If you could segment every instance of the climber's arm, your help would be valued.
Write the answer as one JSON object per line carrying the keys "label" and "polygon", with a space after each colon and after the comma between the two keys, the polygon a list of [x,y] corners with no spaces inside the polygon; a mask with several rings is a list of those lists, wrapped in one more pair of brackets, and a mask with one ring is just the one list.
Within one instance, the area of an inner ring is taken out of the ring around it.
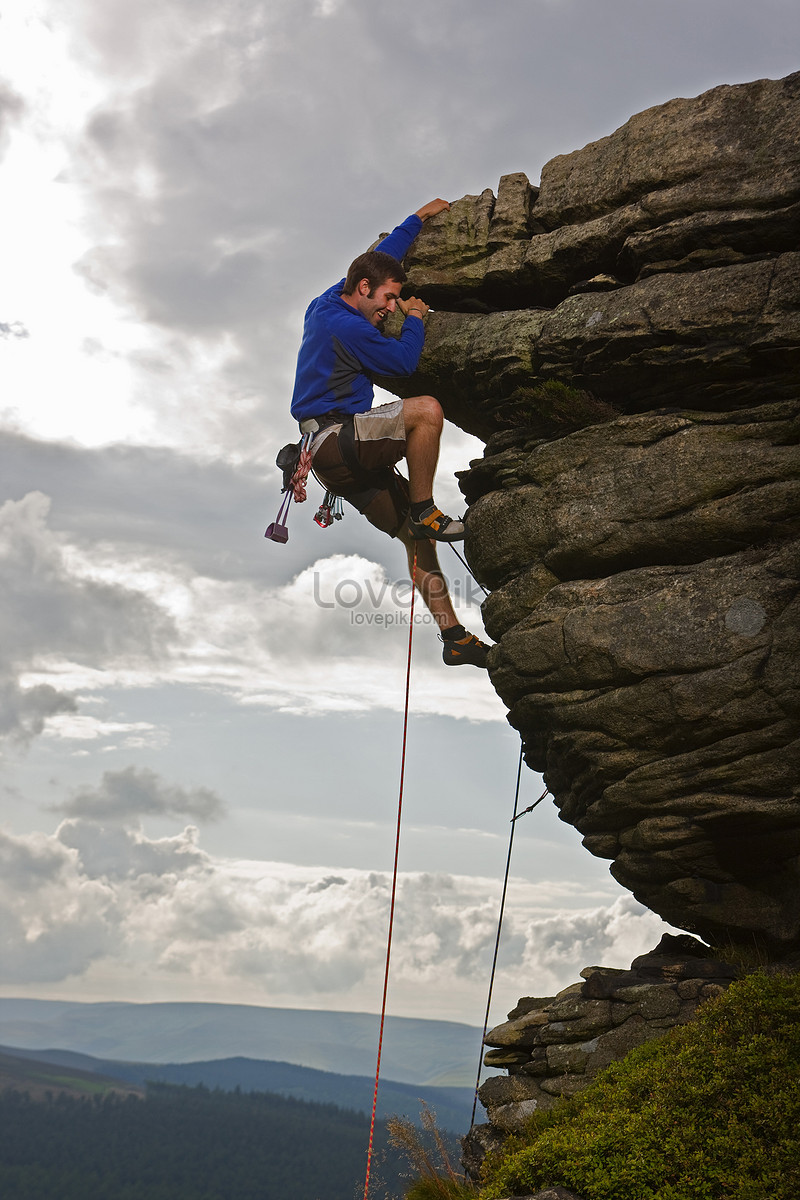
{"label": "climber's arm", "polygon": [[423,206],[392,231],[389,235],[376,245],[375,249],[388,254],[401,262],[410,248],[420,231],[423,223],[432,216],[436,215],[440,212],[449,210],[450,206],[446,200],[436,199]]}

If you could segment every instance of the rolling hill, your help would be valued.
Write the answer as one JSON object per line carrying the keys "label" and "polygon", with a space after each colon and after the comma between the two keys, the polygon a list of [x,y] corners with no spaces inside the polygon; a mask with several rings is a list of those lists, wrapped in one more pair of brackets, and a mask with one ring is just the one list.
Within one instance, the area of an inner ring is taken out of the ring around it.
{"label": "rolling hill", "polygon": [[[293,1064],[339,1074],[369,1076],[374,1072],[379,1020],[374,1014],[289,1009],[209,1003],[144,1003],[112,1002],[98,1003],[0,998],[0,1044],[34,1051],[57,1047],[106,1060],[176,1064],[239,1057]],[[382,1073],[388,1080],[434,1087],[473,1087],[481,1046],[480,1030],[460,1023],[393,1017],[386,1018]]]}
{"label": "rolling hill", "polygon": [[[190,1063],[138,1063],[99,1059],[75,1052],[55,1049],[32,1051],[0,1046],[0,1091],[3,1087],[2,1066],[3,1061],[26,1063],[26,1070],[51,1068],[50,1078],[74,1076],[87,1082],[105,1080],[124,1089],[143,1089],[144,1084],[154,1082],[193,1086],[198,1084],[227,1091],[266,1092],[307,1102],[333,1104],[344,1109],[370,1114],[373,1099],[374,1079],[366,1076],[343,1075],[290,1064],[238,1057]],[[392,1115],[402,1115],[417,1123],[422,1102],[435,1112],[439,1126],[461,1136],[469,1129],[474,1088],[435,1088],[398,1082],[383,1078],[379,1089],[377,1115],[380,1120]]]}

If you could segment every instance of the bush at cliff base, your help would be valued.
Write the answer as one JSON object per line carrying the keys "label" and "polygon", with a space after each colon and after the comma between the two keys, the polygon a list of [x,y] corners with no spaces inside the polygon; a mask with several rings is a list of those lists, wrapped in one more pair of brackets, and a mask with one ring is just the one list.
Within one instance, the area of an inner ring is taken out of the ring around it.
{"label": "bush at cliff base", "polygon": [[800,1193],[800,975],[772,976],[757,974],[732,985],[725,994],[703,1006],[694,1021],[671,1032],[661,1040],[641,1046],[599,1076],[580,1096],[547,1113],[538,1114],[486,1164],[482,1200],[528,1194],[559,1184],[575,1190],[588,1200],[796,1200]]}

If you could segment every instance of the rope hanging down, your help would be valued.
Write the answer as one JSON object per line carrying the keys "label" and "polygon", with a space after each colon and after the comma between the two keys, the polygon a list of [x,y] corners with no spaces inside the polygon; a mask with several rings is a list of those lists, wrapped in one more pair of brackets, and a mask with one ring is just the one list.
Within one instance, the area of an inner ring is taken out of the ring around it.
{"label": "rope hanging down", "polygon": [[476,577],[465,559],[455,547],[454,543],[449,543],[451,548],[465,568],[487,597],[491,594],[489,591]]}
{"label": "rope hanging down", "polygon": [[[397,883],[407,741],[411,667],[417,563],[417,548],[415,544],[414,553],[404,708],[402,747],[395,845],[389,919],[375,1080],[371,1115],[363,1200],[368,1200],[371,1166],[374,1147],[374,1135],[385,1023]],[[518,818],[532,811],[548,794],[549,788],[529,807],[518,813],[518,807],[524,747],[521,743],[518,765],[513,810],[498,922],[484,1022],[479,1063],[474,1095],[470,1131],[474,1126],[483,1054],[483,1042],[487,1033],[509,878],[515,828]],[[487,597],[490,593],[475,577],[468,564],[451,542],[450,544],[455,554]]]}
{"label": "rope hanging down", "polygon": [[368,1200],[369,1184],[374,1141],[374,1133],[385,1021],[397,882],[405,767],[408,723],[412,644],[414,622],[414,605],[416,585],[417,557],[417,547],[415,542],[414,553],[405,692],[402,746],[395,847],[387,944],[375,1080],[367,1156],[366,1173],[364,1189],[364,1200]]}
{"label": "rope hanging down", "polygon": [[482,1036],[480,1045],[478,1066],[470,1125],[470,1133],[474,1126],[483,1060],[483,1050],[485,1038],[488,1030],[490,1011],[497,964],[508,885],[516,821],[522,816],[532,811],[549,793],[548,787],[537,800],[527,808],[518,813],[518,807],[524,746],[521,741],[519,756],[512,818],[510,824],[510,831],[506,863],[496,935],[485,1014]]}

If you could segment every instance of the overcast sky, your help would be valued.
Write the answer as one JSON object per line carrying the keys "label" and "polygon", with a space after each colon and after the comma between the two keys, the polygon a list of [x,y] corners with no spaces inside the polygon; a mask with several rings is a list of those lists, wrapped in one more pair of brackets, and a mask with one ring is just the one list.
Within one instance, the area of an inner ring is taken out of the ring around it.
{"label": "overcast sky", "polygon": [[[401,731],[407,594],[401,553],[354,514],[324,533],[311,520],[319,494],[292,513],[289,545],[264,543],[262,532],[278,505],[277,448],[296,435],[287,411],[303,309],[372,240],[428,200],[496,189],[501,174],[524,170],[535,183],[547,159],[608,134],[642,108],[717,85],[785,75],[798,67],[800,19],[796,0],[494,0],[405,0],[401,6],[357,0],[28,0],[0,16],[0,261],[0,557],[0,734],[3,750],[0,994],[83,999],[198,999],[374,1011],[378,1005]],[[485,675],[444,669],[433,630],[421,624],[416,634],[406,813],[392,1012],[481,1022],[519,744]],[[622,965],[657,941],[663,926],[625,894],[546,801],[519,824],[496,1009],[573,981],[588,962]],[[482,452],[478,440],[448,429],[436,496],[461,512],[452,472]],[[481,631],[475,595],[453,556],[443,559],[467,625]],[[523,805],[540,795],[541,780],[525,771]]]}

